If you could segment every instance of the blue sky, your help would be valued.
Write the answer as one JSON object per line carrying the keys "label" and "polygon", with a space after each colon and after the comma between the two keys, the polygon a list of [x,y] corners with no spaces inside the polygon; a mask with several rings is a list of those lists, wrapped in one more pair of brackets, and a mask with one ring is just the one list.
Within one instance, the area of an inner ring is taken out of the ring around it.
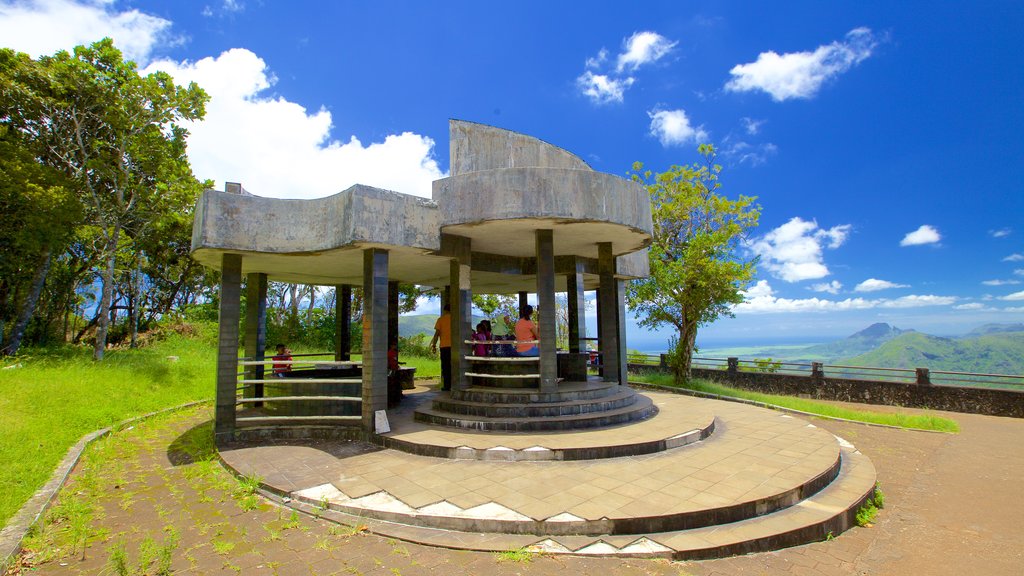
{"label": "blue sky", "polygon": [[[724,194],[757,196],[764,212],[748,250],[761,256],[758,279],[731,318],[702,329],[699,342],[817,340],[842,337],[878,321],[938,334],[959,334],[986,322],[1024,322],[1024,140],[1024,54],[1017,37],[1024,28],[1024,4],[1017,2],[734,2],[664,3],[478,2],[271,2],[267,1],[147,2],[49,0],[34,2],[0,2],[0,43],[38,56],[109,35],[142,67],[167,69],[180,81],[196,80],[213,95],[206,122],[192,127],[190,153],[197,177],[241,182],[255,194],[289,197],[322,197],[360,182],[424,196],[448,170],[447,119],[471,120],[530,134],[574,152],[598,170],[624,175],[637,159],[653,170],[695,161],[698,141],[718,146]],[[630,328],[630,347],[655,350],[665,337]]]}

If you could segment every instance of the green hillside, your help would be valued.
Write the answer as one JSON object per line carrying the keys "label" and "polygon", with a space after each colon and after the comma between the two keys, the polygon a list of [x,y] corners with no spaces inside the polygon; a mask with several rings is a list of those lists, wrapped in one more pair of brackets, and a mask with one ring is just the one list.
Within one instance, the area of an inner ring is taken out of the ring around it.
{"label": "green hillside", "polygon": [[915,332],[904,333],[884,343],[874,350],[835,362],[840,364],[894,368],[911,368],[924,367],[934,370],[1017,375],[1024,374],[1024,331],[1018,332],[990,332],[983,335],[954,339],[938,337]]}
{"label": "green hillside", "polygon": [[[403,337],[408,337],[420,333],[425,334],[428,338],[433,336],[434,330],[434,325],[438,317],[437,315],[429,314],[419,314],[417,315],[403,315],[399,317],[399,335]],[[474,326],[484,318],[481,316],[473,315],[472,325]]]}

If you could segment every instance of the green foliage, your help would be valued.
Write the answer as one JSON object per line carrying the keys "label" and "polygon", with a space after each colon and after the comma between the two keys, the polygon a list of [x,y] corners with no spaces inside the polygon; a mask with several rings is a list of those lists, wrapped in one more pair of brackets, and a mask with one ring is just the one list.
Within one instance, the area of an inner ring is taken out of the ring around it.
{"label": "green foliage", "polygon": [[862,527],[870,526],[876,517],[880,508],[884,508],[884,496],[877,482],[874,490],[870,496],[856,513],[856,523]]}
{"label": "green foliage", "polygon": [[538,554],[525,548],[520,548],[513,550],[505,551],[496,553],[496,558],[498,562],[510,562],[524,564],[530,563]]}
{"label": "green foliage", "polygon": [[756,260],[744,260],[739,249],[748,231],[757,226],[760,210],[753,197],[741,196],[735,201],[718,194],[720,166],[715,163],[715,151],[711,145],[701,145],[698,149],[705,162],[688,166],[674,166],[662,173],[641,172],[643,164],[634,163],[632,178],[646,186],[651,198],[654,236],[649,252],[651,274],[648,278],[630,283],[626,295],[629,306],[639,314],[641,326],[655,328],[666,324],[675,327],[677,335],[670,343],[670,361],[677,379],[681,381],[689,377],[691,361],[698,327],[711,323],[721,316],[731,316],[731,306],[742,302],[741,293],[754,277]]}
{"label": "green foliage", "polygon": [[780,407],[818,415],[855,421],[913,429],[928,430],[954,433],[959,431],[959,426],[956,421],[936,416],[857,410],[797,397],[768,394],[730,387],[706,380],[694,379],[680,384],[676,382],[673,376],[658,374],[648,374],[630,377],[634,380],[661,386],[679,387],[703,393],[750,400]]}

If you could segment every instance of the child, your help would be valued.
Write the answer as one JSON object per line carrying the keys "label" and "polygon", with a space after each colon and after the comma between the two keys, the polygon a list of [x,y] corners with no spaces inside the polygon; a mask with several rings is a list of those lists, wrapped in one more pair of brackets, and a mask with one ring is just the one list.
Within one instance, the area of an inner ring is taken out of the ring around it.
{"label": "child", "polygon": [[291,352],[284,344],[280,343],[276,345],[276,353],[272,358],[275,362],[273,365],[272,370],[274,377],[283,378],[290,372],[292,368],[291,363],[292,359]]}

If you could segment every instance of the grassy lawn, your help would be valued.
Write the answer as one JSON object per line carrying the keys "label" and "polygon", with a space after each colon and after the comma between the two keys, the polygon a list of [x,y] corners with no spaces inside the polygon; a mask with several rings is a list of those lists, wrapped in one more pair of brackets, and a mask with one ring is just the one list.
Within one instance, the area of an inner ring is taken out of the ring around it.
{"label": "grassy lawn", "polygon": [[[135,416],[197,400],[212,398],[214,393],[215,353],[212,335],[192,339],[175,334],[162,341],[139,350],[111,350],[102,364],[91,361],[91,349],[64,347],[47,350],[30,350],[20,357],[5,359],[0,370],[0,445],[0,487],[0,525],[4,525],[28,498],[45,483],[68,449],[85,434]],[[177,356],[177,361],[168,360],[167,356]]]}
{"label": "grassy lawn", "polygon": [[795,397],[761,393],[737,388],[733,388],[705,380],[695,379],[681,386],[674,383],[672,376],[654,374],[639,376],[631,376],[630,380],[664,386],[684,388],[700,392],[750,400],[818,415],[862,422],[895,426],[904,428],[959,433],[959,426],[956,421],[936,416],[899,413],[886,413],[852,409],[816,401]]}
{"label": "grassy lawn", "polygon": [[[0,450],[0,487],[0,526],[4,525],[31,495],[46,482],[69,448],[85,434],[139,415],[197,400],[212,399],[214,392],[216,325],[197,325],[198,332],[189,337],[173,333],[163,340],[135,350],[111,350],[101,364],[91,361],[91,349],[66,347],[28,351],[20,357],[4,359],[0,371]],[[439,377],[440,365],[437,359],[403,356],[400,360],[408,366],[417,368],[416,377]]]}

